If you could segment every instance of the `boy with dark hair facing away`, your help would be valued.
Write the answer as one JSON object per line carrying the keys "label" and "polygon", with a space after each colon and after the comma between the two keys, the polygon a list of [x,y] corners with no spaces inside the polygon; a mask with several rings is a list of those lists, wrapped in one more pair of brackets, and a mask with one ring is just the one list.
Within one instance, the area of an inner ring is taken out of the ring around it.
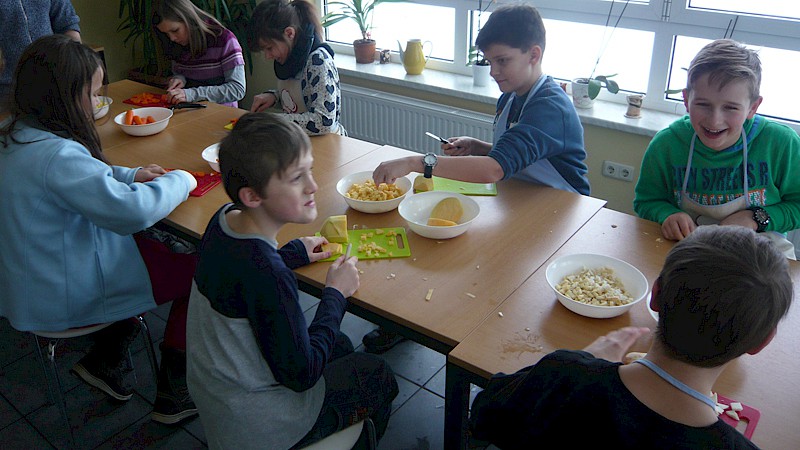
{"label": "boy with dark hair facing away", "polygon": [[787,261],[766,238],[740,226],[707,226],[699,228],[672,249],[659,276],[653,285],[650,307],[659,312],[658,325],[648,353],[641,359],[625,366],[619,362],[633,343],[650,330],[630,327],[617,330],[596,340],[582,351],[559,350],[546,356],[535,365],[511,375],[497,374],[476,398],[472,408],[471,427],[476,438],[490,441],[503,448],[529,448],[531,443],[554,444],[570,447],[608,442],[625,449],[720,448],[757,448],[749,440],[718,417],[714,402],[709,395],[714,384],[729,362],[744,354],[756,354],[775,337],[778,323],[788,313],[793,293]]}
{"label": "boy with dark hair facing away", "polygon": [[[550,77],[542,73],[542,62],[546,41],[546,32],[542,18],[537,9],[528,4],[511,4],[499,7],[493,12],[476,39],[476,44],[491,65],[491,74],[503,93],[497,103],[492,142],[485,142],[471,137],[451,137],[442,147],[446,157],[429,153],[423,156],[411,156],[383,162],[375,169],[373,176],[375,183],[392,183],[398,178],[413,172],[476,183],[492,183],[514,177],[529,182],[586,195],[590,194],[582,125],[573,104],[562,88]],[[363,338],[366,351],[379,353],[389,349],[401,339],[396,334],[377,329]]]}
{"label": "boy with dark hair facing away", "polygon": [[196,403],[210,448],[302,448],[350,425],[371,417],[379,438],[386,429],[392,401],[399,391],[392,371],[381,358],[354,351],[351,341],[339,330],[349,296],[360,286],[355,257],[341,257],[331,264],[314,320],[308,326],[298,302],[297,282],[292,269],[331,255],[318,249],[326,240],[320,237],[301,237],[278,249],[277,233],[285,223],[310,223],[318,216],[313,196],[318,188],[312,175],[313,158],[309,139],[298,125],[271,113],[253,113],[241,117],[231,134],[221,142],[219,158],[225,190],[234,203],[223,206],[211,220],[204,235],[190,303],[187,330],[187,375],[189,389]]}
{"label": "boy with dark hair facing away", "polygon": [[797,175],[800,164],[800,137],[789,127],[769,120],[755,113],[763,100],[759,93],[761,78],[761,64],[757,53],[732,40],[722,39],[708,43],[695,57],[690,64],[683,96],[688,115],[676,121],[653,138],[643,158],[640,177],[635,188],[634,209],[640,217],[661,223],[663,237],[673,240],[682,240],[702,224],[738,225],[766,234],[790,259],[795,259],[794,248],[782,233],[800,228],[800,179]]}

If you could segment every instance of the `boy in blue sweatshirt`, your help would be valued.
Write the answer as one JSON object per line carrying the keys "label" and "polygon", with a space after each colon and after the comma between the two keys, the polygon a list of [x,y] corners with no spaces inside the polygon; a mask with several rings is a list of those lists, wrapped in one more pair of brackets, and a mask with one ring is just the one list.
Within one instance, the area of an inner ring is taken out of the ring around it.
{"label": "boy in blue sweatshirt", "polygon": [[[542,72],[542,60],[546,42],[544,25],[540,14],[533,6],[522,4],[503,5],[493,12],[477,37],[476,44],[491,65],[491,74],[503,93],[498,101],[494,125],[494,136],[492,144],[467,136],[449,138],[442,146],[445,156],[438,156],[433,153],[382,162],[373,173],[375,183],[392,183],[398,178],[413,172],[476,183],[491,183],[514,177],[530,182],[585,195],[590,194],[582,125],[573,104],[563,90],[553,79]],[[378,353],[388,350],[402,339],[399,335],[381,330],[375,330],[365,336],[363,341],[367,351]]]}

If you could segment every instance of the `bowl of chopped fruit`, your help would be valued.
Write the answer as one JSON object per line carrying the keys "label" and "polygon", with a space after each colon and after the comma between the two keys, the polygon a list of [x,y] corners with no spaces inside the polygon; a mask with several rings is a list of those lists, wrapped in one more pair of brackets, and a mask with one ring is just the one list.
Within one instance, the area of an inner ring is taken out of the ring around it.
{"label": "bowl of chopped fruit", "polygon": [[372,177],[372,171],[364,171],[345,176],[338,181],[336,189],[350,207],[358,211],[369,213],[382,213],[394,210],[408,194],[412,186],[412,182],[406,177],[400,177],[392,184],[382,183],[376,187]]}
{"label": "bowl of chopped fruit", "polygon": [[113,102],[112,98],[105,96],[99,96],[98,101],[95,105],[93,116],[95,120],[99,119],[106,116],[109,112],[110,106]]}
{"label": "bowl of chopped fruit", "polygon": [[462,194],[443,191],[429,191],[414,194],[402,201],[397,211],[408,225],[410,229],[417,234],[430,239],[448,239],[456,237],[466,232],[480,213],[480,207],[475,200]]}
{"label": "bowl of chopped fruit", "polygon": [[626,312],[646,297],[649,291],[648,279],[636,268],[627,262],[606,255],[592,254],[570,254],[555,259],[548,266],[545,273],[546,279],[561,304],[571,311],[587,317],[598,318],[616,317]]}

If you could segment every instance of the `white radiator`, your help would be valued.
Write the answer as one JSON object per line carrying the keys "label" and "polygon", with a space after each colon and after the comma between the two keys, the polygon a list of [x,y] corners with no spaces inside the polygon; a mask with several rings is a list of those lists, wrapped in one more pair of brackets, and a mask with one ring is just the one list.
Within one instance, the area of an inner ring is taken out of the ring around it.
{"label": "white radiator", "polygon": [[439,150],[441,145],[433,139],[425,135],[426,130],[444,138],[456,136],[471,136],[491,143],[493,117],[489,115],[374,90],[342,84],[342,115],[341,122],[346,129],[349,136],[383,145],[390,145],[422,153]]}

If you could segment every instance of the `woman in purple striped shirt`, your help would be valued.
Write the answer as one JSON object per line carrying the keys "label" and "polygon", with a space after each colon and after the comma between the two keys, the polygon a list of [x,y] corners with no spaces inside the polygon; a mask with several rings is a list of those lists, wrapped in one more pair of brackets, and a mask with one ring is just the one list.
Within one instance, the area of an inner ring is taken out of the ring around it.
{"label": "woman in purple striped shirt", "polygon": [[172,60],[172,74],[167,85],[167,100],[173,103],[207,100],[229,106],[236,107],[245,94],[246,86],[242,49],[235,35],[211,16],[197,7],[189,0],[161,0],[156,3],[152,22],[163,45],[168,58]]}

